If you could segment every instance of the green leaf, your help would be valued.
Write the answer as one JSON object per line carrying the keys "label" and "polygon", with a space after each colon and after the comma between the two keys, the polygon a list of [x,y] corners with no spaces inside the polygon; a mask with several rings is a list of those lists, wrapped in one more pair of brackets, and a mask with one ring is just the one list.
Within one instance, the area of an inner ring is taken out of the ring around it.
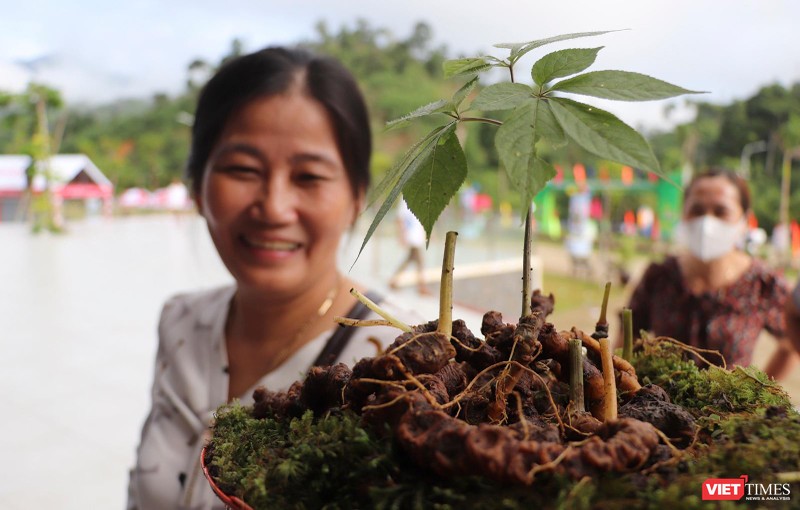
{"label": "green leaf", "polygon": [[388,195],[376,214],[370,225],[354,262],[358,260],[366,244],[374,233],[377,227],[391,208],[400,193],[406,184],[420,169],[438,144],[440,139],[450,133],[454,132],[456,123],[455,121],[432,130],[423,140],[417,143],[412,151],[408,152],[396,169],[396,175],[392,180],[394,184],[382,186],[384,190],[388,187]]}
{"label": "green leaf", "polygon": [[442,212],[464,182],[467,174],[467,164],[465,156],[454,130],[440,137],[438,143],[428,155],[418,171],[411,177],[403,188],[403,195],[410,209],[419,220],[425,228],[427,238],[429,242],[433,226]]}
{"label": "green leaf", "polygon": [[540,59],[533,65],[531,73],[533,79],[536,84],[543,85],[554,79],[569,76],[583,71],[592,65],[596,61],[597,54],[602,47],[587,49],[567,49],[553,52],[546,55]]}
{"label": "green leaf", "polygon": [[419,150],[434,137],[438,135],[443,126],[435,129],[430,132],[424,137],[413,145],[403,156],[396,165],[392,167],[375,187],[368,193],[367,202],[367,206],[371,207],[377,199],[383,196],[389,188],[393,186],[399,179],[403,172],[418,153]]}
{"label": "green leaf", "polygon": [[598,71],[581,74],[554,84],[551,90],[585,95],[607,99],[627,101],[645,101],[663,99],[685,94],[704,93],[697,91],[692,91],[640,73],[613,70],[611,71]]}
{"label": "green leaf", "polygon": [[476,86],[478,82],[478,77],[476,76],[470,80],[455,93],[452,98],[450,102],[453,109],[457,111],[459,107],[464,100],[472,91]]}
{"label": "green leaf", "polygon": [[578,38],[601,35],[618,31],[617,29],[610,31],[587,32],[567,34],[552,37],[544,39],[536,40],[523,43],[507,43],[495,44],[493,47],[509,49],[511,52],[509,59],[512,64],[531,50],[547,44]]}
{"label": "green leaf", "polygon": [[385,129],[388,131],[406,125],[413,119],[428,116],[433,114],[446,112],[450,103],[445,100],[439,100],[418,108],[411,112],[399,118],[387,122]]}
{"label": "green leaf", "polygon": [[537,135],[548,142],[554,147],[560,147],[567,143],[567,139],[562,128],[553,114],[549,104],[549,100],[536,98],[536,102],[535,119],[534,124]]}
{"label": "green leaf", "polygon": [[533,101],[529,101],[515,110],[498,130],[495,139],[495,146],[512,184],[520,192],[523,204],[529,203],[534,197],[556,173],[551,166],[536,156],[535,143],[538,135],[534,126],[537,104]]}
{"label": "green leaf", "polygon": [[445,78],[448,78],[468,74],[477,74],[490,68],[493,66],[487,60],[481,57],[475,58],[464,58],[444,61],[443,68]]}
{"label": "green leaf", "polygon": [[598,108],[564,98],[554,98],[549,100],[550,107],[555,117],[565,133],[583,148],[601,157],[657,173],[661,175],[659,164],[650,147],[642,136],[632,128],[610,113]]}
{"label": "green leaf", "polygon": [[497,83],[482,89],[476,98],[470,106],[470,109],[476,109],[489,111],[494,110],[502,110],[516,108],[524,102],[532,97],[533,89],[527,85],[516,83]]}

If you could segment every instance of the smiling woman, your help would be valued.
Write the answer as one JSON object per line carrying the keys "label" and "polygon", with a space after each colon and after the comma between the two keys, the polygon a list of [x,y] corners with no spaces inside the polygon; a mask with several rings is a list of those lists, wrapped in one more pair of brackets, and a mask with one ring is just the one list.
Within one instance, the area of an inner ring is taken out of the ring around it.
{"label": "smiling woman", "polygon": [[[353,225],[362,207],[368,182],[371,141],[367,113],[361,93],[350,73],[335,61],[300,50],[271,48],[235,59],[222,67],[203,89],[197,107],[188,169],[195,199],[222,261],[236,281],[233,286],[174,297],[162,309],[151,411],[144,426],[135,469],[131,473],[128,507],[142,509],[209,508],[220,504],[202,478],[198,459],[213,412],[221,405],[234,399],[251,403],[253,390],[262,385],[273,391],[284,390],[311,366],[353,361],[376,353],[376,347],[365,331],[337,327],[333,317],[368,315],[348,292],[352,288],[368,290],[338,273],[336,256],[343,234]],[[385,345],[394,340],[394,330],[369,329],[369,335]],[[382,308],[410,322],[420,322],[419,318],[384,301]]]}

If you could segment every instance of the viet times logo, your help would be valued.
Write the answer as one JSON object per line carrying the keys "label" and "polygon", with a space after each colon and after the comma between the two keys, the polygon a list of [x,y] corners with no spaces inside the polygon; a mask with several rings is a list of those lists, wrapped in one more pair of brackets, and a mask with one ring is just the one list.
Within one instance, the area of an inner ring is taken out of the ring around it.
{"label": "viet times logo", "polygon": [[707,479],[702,484],[702,500],[734,500],[757,501],[787,501],[791,499],[790,483],[771,483],[767,484],[757,483],[748,483],[749,475],[741,475],[740,477],[727,479],[719,478]]}

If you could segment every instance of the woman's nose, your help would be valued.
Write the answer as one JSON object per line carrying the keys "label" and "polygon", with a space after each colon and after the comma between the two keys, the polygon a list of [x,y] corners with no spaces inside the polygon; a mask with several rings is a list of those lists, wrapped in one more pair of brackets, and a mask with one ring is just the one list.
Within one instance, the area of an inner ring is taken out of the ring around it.
{"label": "woman's nose", "polygon": [[265,179],[256,197],[252,208],[255,216],[260,220],[270,224],[283,224],[293,222],[297,217],[296,200],[296,196],[288,182],[281,179]]}

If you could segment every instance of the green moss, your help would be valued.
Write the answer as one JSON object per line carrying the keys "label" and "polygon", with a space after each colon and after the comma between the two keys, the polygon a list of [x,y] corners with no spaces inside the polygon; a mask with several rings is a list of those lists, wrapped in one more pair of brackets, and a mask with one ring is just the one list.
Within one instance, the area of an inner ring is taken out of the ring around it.
{"label": "green moss", "polygon": [[634,355],[633,365],[642,384],[654,383],[665,389],[675,403],[694,411],[706,410],[727,413],[751,412],[757,409],[772,406],[791,409],[791,400],[784,390],[761,371],[754,367],[745,368],[737,366],[732,370],[727,370],[714,366],[701,369],[692,361],[685,357],[685,350],[670,342],[649,339],[644,342],[644,348]]}
{"label": "green moss", "polygon": [[542,474],[532,487],[504,486],[479,477],[441,478],[410,461],[388,436],[380,436],[361,426],[359,417],[348,410],[315,418],[311,412],[293,420],[253,419],[248,408],[235,404],[220,409],[214,430],[211,467],[223,491],[241,498],[255,509],[375,509],[382,510],[425,509],[445,510],[466,509],[509,510],[536,508],[580,510],[599,509],[679,509],[800,508],[800,483],[792,484],[793,502],[760,502],[747,501],[702,501],[701,484],[710,477],[735,478],[747,473],[753,483],[777,483],[776,473],[800,471],[800,416],[792,410],[787,395],[758,370],[737,368],[731,371],[716,368],[702,369],[684,358],[680,347],[665,342],[648,344],[633,360],[642,382],[654,382],[665,388],[676,402],[694,413],[701,428],[697,443],[668,464],[648,474],[607,474],[577,481],[550,474]]}
{"label": "green moss", "polygon": [[263,509],[308,508],[344,509],[362,507],[368,496],[369,484],[362,483],[370,477],[384,478],[391,467],[390,451],[383,442],[374,440],[358,423],[358,417],[352,414],[329,415],[316,420],[310,411],[298,419],[278,421],[273,419],[253,419],[246,408],[234,405],[222,409],[218,415],[214,431],[212,464],[219,485],[226,493],[238,496],[255,508]]}
{"label": "green moss", "polygon": [[[709,477],[735,478],[745,473],[758,483],[775,483],[775,473],[800,470],[800,418],[795,414],[768,416],[763,410],[748,415],[705,416],[710,433],[708,443],[700,443],[677,463],[646,476],[636,473],[603,475],[594,479],[576,481],[560,476],[541,476],[533,487],[506,487],[477,477],[441,478],[414,465],[399,452],[389,438],[377,436],[359,426],[358,417],[350,412],[316,418],[310,413],[284,424],[271,419],[255,420],[241,406],[230,406],[221,411],[215,428],[213,465],[218,471],[217,480],[226,492],[239,496],[256,509],[290,508],[294,509],[341,508],[390,510],[411,509],[455,510],[460,509],[513,510],[533,508],[574,509],[657,509],[670,508],[693,509],[709,508],[709,502],[701,500],[701,484]],[[718,509],[759,508],[757,502],[727,501],[711,506]],[[800,495],[800,484],[793,484],[795,503]]]}

